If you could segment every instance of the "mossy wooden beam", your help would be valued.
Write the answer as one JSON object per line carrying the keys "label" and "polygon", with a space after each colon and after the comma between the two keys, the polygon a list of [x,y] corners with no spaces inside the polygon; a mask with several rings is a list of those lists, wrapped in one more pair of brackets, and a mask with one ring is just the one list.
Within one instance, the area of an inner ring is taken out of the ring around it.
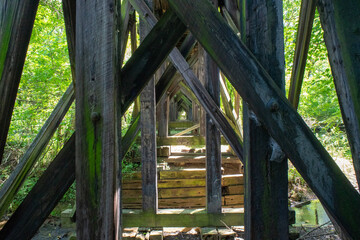
{"label": "mossy wooden beam", "polygon": [[183,34],[186,29],[185,25],[178,19],[174,13],[171,10],[166,12],[155,27],[153,27],[149,34],[122,69],[121,73],[122,79],[120,86],[121,98],[121,102],[123,109],[127,109],[139,94],[152,75],[161,64]]}
{"label": "mossy wooden beam", "polygon": [[75,179],[75,135],[72,135],[70,139],[65,144],[54,160],[45,171],[32,189],[4,226],[0,232],[0,238],[4,240],[21,239],[31,239],[37,232],[43,223],[48,217],[51,212],[62,198]]}
{"label": "mossy wooden beam", "polygon": [[321,23],[324,30],[324,38],[328,50],[329,60],[334,78],[335,85],[344,122],[349,142],[351,149],[354,167],[358,184],[360,187],[360,66],[360,1],[333,1],[321,0],[317,2],[317,7],[320,14]]}
{"label": "mossy wooden beam", "polygon": [[312,29],[315,14],[316,2],[315,0],[302,0],[301,5],[299,21],[297,32],[297,36],[292,71],[290,81],[289,95],[288,99],[297,110],[298,107],[300,95],[305,69],[308,52]]}
{"label": "mossy wooden beam", "polygon": [[169,124],[169,128],[174,128],[183,129],[188,128],[192,126],[197,123],[191,121],[170,121]]}
{"label": "mossy wooden beam", "polygon": [[209,214],[203,209],[160,209],[157,215],[151,214],[143,213],[137,210],[123,210],[124,222],[124,227],[136,227],[140,226],[145,227],[189,227],[224,226],[224,223],[230,226],[237,225],[243,225],[244,214],[241,209],[234,209],[230,212],[226,212],[215,214]]}
{"label": "mossy wooden beam", "polygon": [[[295,110],[281,92],[269,75],[229,27],[219,13],[205,0],[192,1],[188,0],[177,1],[169,0],[169,4],[198,40],[210,54],[235,88],[252,109],[271,135],[278,143],[330,214],[347,233],[354,238],[360,235],[360,210],[352,207],[360,204],[360,196],[340,169],[311,131],[301,117]],[[206,18],[206,25],[202,20]]]}
{"label": "mossy wooden beam", "polygon": [[[203,106],[207,113],[211,117],[217,128],[221,131],[223,135],[231,146],[239,159],[243,159],[243,152],[241,142],[239,137],[231,127],[231,126],[223,115],[220,109],[216,104],[199,80],[195,75],[186,61],[182,56],[178,49],[173,49],[169,55],[169,57],[172,62],[177,69],[184,78],[187,83],[197,97],[199,101]],[[148,23],[152,26],[157,22],[156,18],[143,2],[140,0],[130,0],[136,11],[143,15]]]}
{"label": "mossy wooden beam", "polygon": [[[259,121],[251,109],[244,105],[244,127],[245,173],[245,184],[246,198],[245,207],[246,211],[245,224],[246,232],[245,234],[247,239],[289,239],[288,229],[289,227],[288,216],[288,178],[287,173],[288,171],[287,160],[276,142],[272,139],[264,126]],[[246,18],[247,26],[246,45],[259,62],[274,80],[275,84],[282,90],[282,93],[285,97],[285,66],[282,0],[259,0],[257,1],[246,1],[246,16],[240,16]]]}
{"label": "mossy wooden beam", "polygon": [[121,1],[107,0],[99,2],[95,0],[78,0],[76,7],[76,142],[76,209],[77,239],[119,239],[121,235],[122,224],[121,219],[121,169],[120,152],[121,117],[119,89],[121,65],[121,36],[120,32],[121,26],[120,19]]}
{"label": "mossy wooden beam", "polygon": [[[182,136],[174,137],[168,136],[170,137],[157,137],[157,142],[158,146],[180,145],[191,146],[203,146],[206,144],[205,139],[205,137],[199,136]],[[221,138],[221,143],[222,145],[226,145],[228,144],[224,137]]]}
{"label": "mossy wooden beam", "polygon": [[3,0],[0,4],[0,104],[0,163],[1,163],[6,141],[11,119],[17,93],[28,47],[37,9],[40,0]]}
{"label": "mossy wooden beam", "polygon": [[49,142],[71,105],[74,100],[74,89],[72,84],[70,84],[69,88],[68,88],[43,126],[40,130],[35,139],[25,153],[21,158],[18,164],[15,169],[4,183],[1,188],[0,193],[0,215],[2,216],[17,193],[36,162],[40,157],[43,151]]}

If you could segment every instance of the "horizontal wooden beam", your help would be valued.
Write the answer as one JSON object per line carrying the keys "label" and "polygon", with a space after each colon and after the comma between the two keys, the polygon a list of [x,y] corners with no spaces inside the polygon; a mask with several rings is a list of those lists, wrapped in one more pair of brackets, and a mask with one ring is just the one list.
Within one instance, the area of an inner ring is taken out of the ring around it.
{"label": "horizontal wooden beam", "polygon": [[[205,146],[206,141],[205,138],[206,137],[198,136],[179,136],[173,137],[169,136],[171,137],[157,137],[157,146],[163,146],[176,145],[195,146]],[[221,144],[224,145],[228,145],[228,144],[224,137],[221,137]]]}
{"label": "horizontal wooden beam", "polygon": [[219,227],[224,226],[224,223],[229,226],[238,226],[244,224],[244,214],[243,209],[223,209],[223,213],[215,214],[210,214],[205,211],[205,209],[160,209],[157,214],[151,214],[143,213],[138,210],[123,210],[123,223],[124,227],[194,227],[204,227],[208,226]]}
{"label": "horizontal wooden beam", "polygon": [[[355,239],[360,235],[360,209],[352,207],[360,204],[360,195],[355,189],[300,116],[291,105],[268,74],[230,28],[214,7],[206,0],[193,1],[189,0],[178,1],[174,0],[169,0],[170,5],[198,40],[210,54],[238,92],[251,108],[273,137],[291,160],[294,165],[331,215],[346,232]],[[205,25],[203,19],[207,19]]]}

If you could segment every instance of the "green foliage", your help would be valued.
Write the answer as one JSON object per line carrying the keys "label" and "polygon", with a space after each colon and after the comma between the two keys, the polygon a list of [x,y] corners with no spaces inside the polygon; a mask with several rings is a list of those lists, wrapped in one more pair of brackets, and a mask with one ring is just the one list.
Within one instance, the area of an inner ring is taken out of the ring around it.
{"label": "green foliage", "polygon": [[[301,93],[299,107],[299,112],[322,143],[332,155],[339,155],[347,158],[351,158],[350,151],[345,132],[343,131],[341,113],[338,102],[331,70],[328,59],[326,46],[323,37],[323,32],[320,21],[318,12],[316,12],[311,37],[307,61]],[[295,50],[296,38],[301,1],[297,0],[292,1],[286,0],[284,3],[284,26],[286,73],[287,91],[290,83],[291,70],[293,66],[293,59]]]}

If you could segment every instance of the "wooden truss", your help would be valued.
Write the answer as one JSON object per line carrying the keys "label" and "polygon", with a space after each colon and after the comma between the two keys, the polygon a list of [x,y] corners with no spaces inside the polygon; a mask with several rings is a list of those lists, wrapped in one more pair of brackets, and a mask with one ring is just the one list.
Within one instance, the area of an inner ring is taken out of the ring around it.
{"label": "wooden truss", "polygon": [[[141,116],[136,114],[132,125],[123,138],[119,137],[121,130],[121,117],[145,88],[154,96],[152,100],[141,101],[145,108],[153,101],[152,105],[180,90],[192,100],[196,98],[206,112],[207,135],[214,141],[207,141],[208,155],[207,170],[207,212],[199,216],[185,215],[176,219],[178,225],[191,220],[203,225],[216,225],[215,220],[223,219],[246,225],[248,239],[288,239],[287,184],[287,156],[320,200],[326,210],[345,238],[356,239],[360,236],[360,196],[296,111],[300,92],[315,7],[319,10],[341,108],[351,148],[357,178],[360,183],[360,83],[359,53],[360,5],[357,1],[321,0],[303,0],[302,5],[289,102],[284,95],[284,65],[282,38],[282,2],[277,0],[237,1],[225,0],[220,12],[207,0],[167,0],[170,7],[163,15],[162,9],[155,9],[157,18],[150,9],[150,1],[130,0],[117,1],[113,0],[63,0],[64,12],[71,64],[74,81],[12,174],[0,190],[0,214],[4,213],[67,111],[76,94],[76,132],[69,140],[1,231],[0,239],[31,238],[76,178],[77,185],[77,238],[82,239],[120,239],[122,227],[139,223],[134,219],[139,217],[152,226],[164,226],[170,217],[157,213],[156,186],[156,169],[151,170],[157,155],[143,170],[143,194],[147,200],[140,215],[130,215],[122,211],[121,198],[121,160],[139,133]],[[22,70],[39,0],[4,0],[0,5],[0,154],[2,157]],[[242,214],[226,214],[221,212],[221,197],[219,153],[220,135],[219,130],[246,167],[246,211],[245,222]],[[234,108],[227,99],[226,87],[218,78],[218,67],[246,103],[243,138]],[[137,49],[132,40],[133,54],[122,68],[128,34],[134,39],[134,10],[140,15],[150,31]],[[205,66],[207,83],[205,87],[191,67],[198,60]],[[152,87],[145,86],[167,58],[170,62]],[[197,40],[207,53],[200,59],[192,57],[187,61]],[[147,153],[154,153],[155,139],[153,133],[149,132],[149,138],[142,144],[152,146]],[[219,108],[219,93],[222,97],[225,114]],[[176,80],[178,71],[186,83]],[[192,33],[182,40],[187,29]],[[175,46],[181,38],[182,42],[179,49]],[[187,99],[183,99],[186,108],[190,103]]]}

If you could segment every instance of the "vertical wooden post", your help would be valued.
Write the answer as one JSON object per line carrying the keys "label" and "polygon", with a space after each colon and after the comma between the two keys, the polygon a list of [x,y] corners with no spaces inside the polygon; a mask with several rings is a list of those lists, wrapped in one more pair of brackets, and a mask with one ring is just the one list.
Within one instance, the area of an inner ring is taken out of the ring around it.
{"label": "vertical wooden post", "polygon": [[110,0],[99,1],[93,0],[78,0],[76,7],[76,64],[76,147],[77,219],[77,239],[119,239],[121,235],[121,199],[120,192],[121,166],[119,156],[120,152],[119,145],[121,128],[120,124],[120,108],[118,91],[120,64],[120,50],[119,27],[120,1]]}
{"label": "vertical wooden post", "polygon": [[3,153],[11,120],[13,110],[22,72],[27,50],[31,35],[39,0],[3,0],[0,4],[0,10],[1,14],[0,21],[0,104],[0,164],[1,162]]}
{"label": "vertical wooden post", "polygon": [[[244,117],[245,165],[245,217],[246,239],[288,239],[288,235],[287,174],[287,160],[278,145],[269,135],[267,131],[250,109],[244,110]],[[276,83],[284,92],[284,56],[283,35],[282,12],[282,1],[278,0],[265,0],[249,1],[246,2],[247,36],[247,44],[249,48],[265,69],[276,82]]]}
{"label": "vertical wooden post", "polygon": [[[208,114],[206,114],[206,190],[207,188],[206,197],[207,201],[206,203],[207,213],[221,213],[221,144],[220,133],[213,122]],[[219,70],[216,64],[204,50],[204,69],[205,85],[210,95],[218,106],[220,106],[220,87]],[[211,0],[212,4],[217,8],[218,4],[216,0]]]}
{"label": "vertical wooden post", "polygon": [[[205,85],[205,68],[204,70],[205,62],[205,51],[201,45],[199,45],[198,50],[198,61],[197,72],[197,76],[203,85]],[[200,106],[200,110],[199,123],[200,123],[199,132],[200,136],[206,136],[206,113],[203,107]]]}
{"label": "vertical wooden post", "polygon": [[359,1],[336,1],[319,0],[318,7],[321,23],[324,30],[324,38],[328,50],[329,60],[334,78],[335,85],[342,114],[343,121],[345,125],[348,139],[351,149],[354,166],[358,184],[360,187],[360,66],[360,5]]}
{"label": "vertical wooden post", "polygon": [[159,105],[160,108],[159,115],[160,116],[158,122],[158,133],[159,137],[168,137],[168,132],[169,114],[169,95],[165,94],[161,99]]}
{"label": "vertical wooden post", "polygon": [[[157,166],[156,143],[156,133],[155,90],[155,80],[153,76],[143,90],[140,97],[141,107],[141,142],[142,164],[142,201],[143,211],[154,213],[156,213],[158,208],[157,191]],[[149,28],[144,24],[146,24],[141,18],[140,23],[140,38],[142,42],[149,31]],[[146,0],[147,5],[152,9],[152,0]]]}

